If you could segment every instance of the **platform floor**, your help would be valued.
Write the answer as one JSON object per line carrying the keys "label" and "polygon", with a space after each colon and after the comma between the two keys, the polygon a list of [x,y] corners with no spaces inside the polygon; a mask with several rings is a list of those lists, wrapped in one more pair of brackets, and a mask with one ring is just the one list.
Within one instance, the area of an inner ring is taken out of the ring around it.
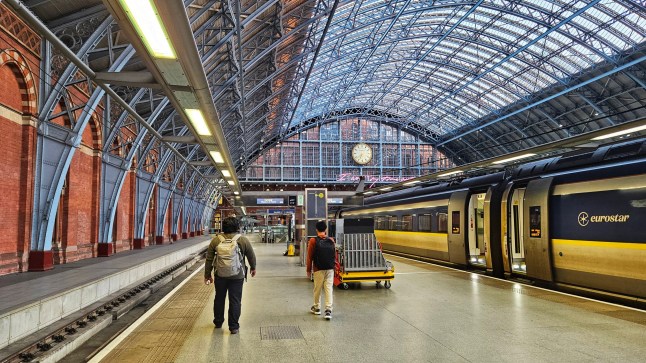
{"label": "platform floor", "polygon": [[4,313],[51,296],[60,294],[117,272],[129,269],[144,263],[210,239],[210,236],[198,236],[176,242],[172,244],[156,245],[149,246],[144,249],[124,251],[109,257],[92,258],[55,266],[52,270],[37,272],[29,272],[0,276],[0,314]]}
{"label": "platform floor", "polygon": [[457,362],[646,362],[646,312],[580,298],[460,271],[390,256],[396,268],[396,276],[391,289],[377,288],[374,283],[362,283],[344,291],[335,288],[333,320],[327,321],[308,312],[312,302],[312,283],[306,279],[298,257],[282,257],[286,246],[254,243],[258,260],[257,275],[244,286],[240,334],[232,336],[227,329],[215,329],[212,323],[213,286],[204,286],[201,268],[182,287],[127,336],[121,336],[121,343],[108,346],[94,361],[115,362]]}

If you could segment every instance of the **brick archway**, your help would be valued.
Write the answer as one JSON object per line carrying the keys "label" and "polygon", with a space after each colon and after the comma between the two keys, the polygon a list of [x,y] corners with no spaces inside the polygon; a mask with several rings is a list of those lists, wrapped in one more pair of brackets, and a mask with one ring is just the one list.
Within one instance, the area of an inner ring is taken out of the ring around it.
{"label": "brick archway", "polygon": [[6,64],[12,64],[17,67],[10,67],[13,71],[20,86],[22,102],[22,109],[24,114],[33,115],[37,114],[36,99],[37,101],[36,83],[34,78],[24,57],[17,51],[13,49],[7,49],[0,51],[0,67]]}

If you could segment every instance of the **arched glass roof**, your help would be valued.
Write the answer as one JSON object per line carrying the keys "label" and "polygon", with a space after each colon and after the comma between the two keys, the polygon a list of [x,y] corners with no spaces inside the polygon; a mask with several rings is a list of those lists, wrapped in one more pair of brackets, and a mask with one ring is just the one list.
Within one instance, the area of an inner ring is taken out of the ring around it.
{"label": "arched glass roof", "polygon": [[[437,148],[458,165],[534,147],[598,129],[646,118],[646,7],[643,0],[530,0],[242,0],[238,1],[182,0],[230,155],[239,173],[273,146],[303,131],[339,117],[373,118],[395,125]],[[77,53],[83,50],[92,69],[105,70],[128,45],[128,38],[120,32],[106,4],[113,0],[50,0],[23,2]],[[142,72],[141,79],[146,79],[146,66],[136,54],[122,66],[125,71]],[[88,36],[104,21],[111,30],[111,45]],[[127,82],[126,101],[150,88],[150,83]],[[189,132],[171,124],[157,130],[163,135]],[[56,69],[61,56],[54,51],[51,64]],[[157,90],[149,99],[164,96]]]}
{"label": "arched glass roof", "polygon": [[474,122],[553,85],[567,83],[569,79],[594,68],[600,63],[616,61],[623,53],[643,49],[646,38],[646,19],[642,5],[627,1],[394,1],[368,0],[341,4],[337,9],[290,127],[304,120],[349,108],[382,110],[427,127],[441,135]]}

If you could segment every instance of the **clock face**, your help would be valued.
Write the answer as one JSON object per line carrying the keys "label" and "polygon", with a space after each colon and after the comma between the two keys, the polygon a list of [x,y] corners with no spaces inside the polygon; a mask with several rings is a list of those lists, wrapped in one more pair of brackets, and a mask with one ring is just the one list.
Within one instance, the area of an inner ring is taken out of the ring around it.
{"label": "clock face", "polygon": [[372,158],[372,150],[370,146],[364,143],[359,143],[354,146],[352,150],[352,156],[354,161],[359,164],[364,165],[370,162]]}

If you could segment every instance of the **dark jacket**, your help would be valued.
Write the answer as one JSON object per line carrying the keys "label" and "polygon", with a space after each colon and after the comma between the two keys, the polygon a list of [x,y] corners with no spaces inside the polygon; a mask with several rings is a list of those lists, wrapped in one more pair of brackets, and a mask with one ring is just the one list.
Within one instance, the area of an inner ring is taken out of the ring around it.
{"label": "dark jacket", "polygon": [[[205,278],[210,278],[214,267],[214,260],[216,255],[217,247],[221,242],[220,235],[225,239],[232,239],[237,233],[232,233],[230,234],[223,234],[215,236],[211,241],[207,250],[204,275]],[[248,239],[242,234],[241,237],[237,239],[237,244],[238,244],[242,254],[246,259],[251,270],[256,270],[256,259],[254,251]],[[245,276],[245,271],[242,271],[241,273],[235,276],[227,277],[229,279],[243,279]],[[244,257],[243,259],[243,265],[244,263]],[[223,278],[222,276],[217,278]],[[217,277],[217,270],[216,275]]]}
{"label": "dark jacket", "polygon": [[[316,237],[309,238],[308,245],[307,260],[306,264],[307,268],[307,273],[309,273],[313,270],[315,272],[319,270],[313,262],[314,252],[315,254]],[[319,238],[328,238],[327,243],[335,244],[334,238],[329,237],[325,234],[317,234]]]}

